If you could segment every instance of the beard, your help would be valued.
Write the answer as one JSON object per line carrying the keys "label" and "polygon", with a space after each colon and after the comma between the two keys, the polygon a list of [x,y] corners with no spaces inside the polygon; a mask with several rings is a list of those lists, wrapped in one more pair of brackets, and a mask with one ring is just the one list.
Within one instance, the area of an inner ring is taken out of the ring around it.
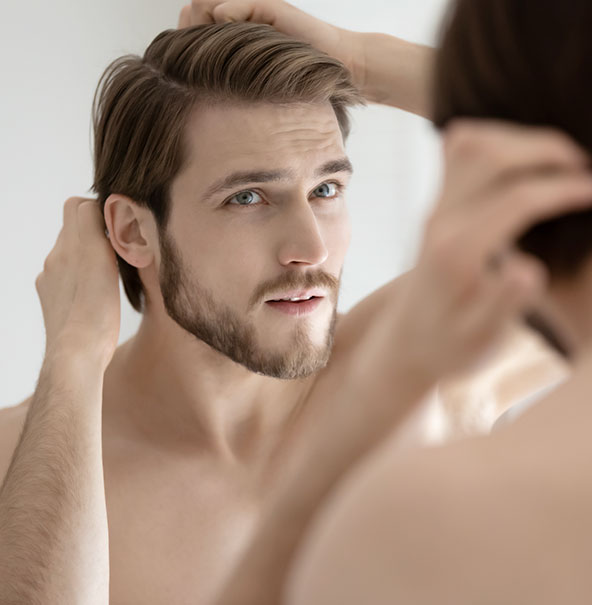
{"label": "beard", "polygon": [[305,326],[299,325],[295,327],[293,337],[283,352],[266,350],[258,344],[255,326],[221,301],[215,299],[209,291],[190,279],[179,250],[172,239],[163,230],[160,234],[161,263],[159,277],[161,292],[165,308],[169,317],[185,330],[218,352],[255,373],[281,379],[297,379],[309,377],[326,366],[331,354],[337,317],[337,302],[340,280],[325,272],[298,274],[285,274],[282,278],[260,285],[251,303],[262,301],[265,294],[283,290],[323,286],[329,288],[333,310],[325,341],[322,345],[315,345],[308,336]]}

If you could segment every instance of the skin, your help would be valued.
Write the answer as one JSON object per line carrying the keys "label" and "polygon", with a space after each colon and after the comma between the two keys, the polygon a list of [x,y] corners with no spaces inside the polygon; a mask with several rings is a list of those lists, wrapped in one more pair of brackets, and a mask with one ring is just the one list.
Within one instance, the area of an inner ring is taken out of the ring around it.
{"label": "skin", "polygon": [[[510,234],[537,219],[588,203],[592,187],[582,173],[583,155],[569,142],[547,131],[536,136],[536,148],[574,173],[558,176],[549,196],[538,196],[537,182],[515,193],[524,197],[526,213],[512,216],[501,195],[491,210],[476,202],[473,174],[458,170],[442,196],[441,209],[430,225],[419,270],[379,290],[337,322],[330,363],[321,371],[290,382],[255,374],[196,340],[167,314],[161,294],[162,258],[157,229],[152,216],[122,195],[111,196],[104,211],[111,244],[103,237],[103,220],[93,203],[75,199],[67,202],[64,230],[39,281],[48,339],[46,366],[27,411],[27,423],[20,439],[15,438],[16,420],[6,432],[17,448],[0,493],[0,539],[0,562],[12,561],[0,581],[6,601],[75,602],[81,586],[101,587],[92,593],[97,603],[116,603],[209,602],[225,587],[218,602],[275,603],[294,550],[316,510],[349,467],[391,431],[442,376],[458,369],[490,347],[497,334],[540,296],[542,277],[536,264],[510,253],[495,276],[484,270],[491,256],[507,249]],[[173,211],[169,232],[178,249],[188,283],[203,287],[253,328],[259,350],[291,353],[295,328],[287,321],[279,322],[269,308],[248,306],[261,284],[283,283],[286,273],[339,276],[349,236],[345,208],[321,209],[312,194],[328,177],[319,178],[315,170],[345,153],[336,121],[328,106],[231,106],[205,109],[190,126],[191,160],[173,184]],[[229,210],[206,204],[202,192],[236,162],[236,169],[290,169],[294,174],[280,183],[249,183],[267,202],[262,208]],[[140,271],[151,302],[137,335],[117,350],[119,303],[113,249]],[[51,463],[51,472],[31,474],[42,454],[61,450],[75,438],[68,434],[55,437],[67,411],[84,454]],[[297,320],[314,349],[326,344],[334,307],[327,301],[309,318]],[[41,504],[45,511],[68,510],[76,522],[37,527],[38,535],[14,513],[34,520]],[[484,132],[474,124],[454,133],[451,144],[464,158],[473,156],[475,138],[483,146]],[[26,583],[52,561],[70,560],[69,574],[49,573],[59,585]],[[27,552],[36,544],[37,561],[14,558],[15,547]],[[485,221],[493,227],[489,238],[474,238],[474,230]],[[502,148],[511,136],[507,133],[486,147]],[[56,495],[51,478],[64,482],[67,488]],[[46,544],[36,539],[43,534],[57,537]],[[463,262],[470,244],[474,263]],[[241,562],[244,551],[254,570]]]}
{"label": "skin", "polygon": [[[113,464],[105,466],[111,535],[111,602],[161,602],[171,590],[179,602],[209,602],[259,520],[263,495],[277,481],[269,462],[281,454],[281,443],[312,384],[312,377],[287,382],[255,374],[192,337],[167,315],[158,289],[159,245],[152,219],[123,197],[115,196],[107,203],[106,214],[114,246],[125,259],[142,259],[142,278],[149,288],[152,303],[135,338],[121,349],[106,375],[104,408],[113,440],[128,444],[121,453],[116,446]],[[197,114],[189,129],[209,144],[195,145],[188,166],[175,181],[172,191],[173,208],[169,230],[182,254],[191,281],[210,291],[212,297],[253,327],[258,349],[286,355],[292,350],[296,329],[304,330],[313,348],[324,347],[336,300],[328,300],[308,319],[286,318],[260,301],[254,309],[248,307],[254,291],[263,283],[283,281],[288,272],[301,276],[307,271],[321,271],[338,278],[349,239],[349,224],[343,195],[328,201],[310,195],[324,180],[348,182],[347,172],[316,177],[316,168],[345,155],[336,119],[330,107],[259,107],[211,108]],[[249,183],[204,201],[204,192],[228,173],[267,169],[292,171],[293,176],[281,182]],[[266,201],[252,208],[222,206],[224,201],[249,185]],[[145,540],[145,526],[153,521],[156,548],[137,549]],[[129,228],[139,213],[145,227],[137,232]],[[130,524],[130,515],[140,510],[139,523]],[[146,485],[158,485],[147,500]],[[125,454],[130,443],[135,443],[133,457]],[[168,452],[163,459],[153,456],[157,451]],[[137,393],[140,375],[143,383],[141,393]],[[122,458],[134,459],[131,468]],[[125,492],[116,488],[125,481]]]}
{"label": "skin", "polygon": [[591,471],[588,428],[590,419],[589,398],[592,358],[589,344],[580,356],[570,380],[512,424],[489,437],[418,453],[404,459],[396,455],[393,441],[386,443],[353,472],[320,514],[292,570],[282,602],[292,605],[338,605],[359,603],[364,598],[378,605],[396,602],[451,605],[536,603],[551,605],[558,602],[575,605],[586,601],[592,588],[588,571],[591,555],[588,537],[590,531],[589,510],[592,495],[586,479]]}
{"label": "skin", "polygon": [[[112,195],[104,208],[109,242],[95,202],[73,198],[65,204],[64,227],[37,282],[47,328],[46,363],[35,395],[16,410],[7,412],[2,427],[5,476],[0,499],[0,560],[11,563],[2,568],[3,599],[57,602],[77,599],[83,585],[96,603],[161,603],[172,596],[176,602],[209,603],[219,591],[266,513],[287,477],[294,477],[318,445],[320,418],[336,427],[335,412],[354,383],[348,379],[376,311],[390,307],[391,285],[338,321],[328,367],[292,381],[255,374],[193,337],[167,314],[161,292],[161,246],[153,216],[124,195]],[[349,174],[346,169],[318,176],[320,168],[346,155],[336,117],[329,106],[227,106],[198,110],[188,132],[192,150],[188,164],[173,182],[171,220],[167,231],[182,256],[186,282],[203,288],[253,328],[258,349],[291,356],[297,331],[303,332],[311,352],[326,347],[337,300],[331,293],[312,316],[300,318],[280,316],[259,300],[252,306],[253,292],[271,292],[291,280],[326,274],[338,281],[349,239],[349,222],[342,192],[328,200],[314,194],[320,184],[340,182],[345,190]],[[137,335],[116,350],[119,327],[119,295],[113,250],[140,269],[150,302]],[[263,169],[291,173],[279,182],[252,182],[204,200],[204,191],[231,172]],[[401,407],[380,412],[396,418],[430,387],[426,379],[402,392]],[[262,196],[255,208],[225,207],[222,203],[249,187]],[[363,410],[353,410],[339,419],[345,432],[354,429]],[[367,446],[363,440],[335,458],[341,463]],[[36,560],[15,558],[14,553],[29,553],[35,544]],[[51,570],[66,558],[70,561],[67,574]],[[43,517],[56,522],[33,525],[42,504]],[[189,303],[195,312],[202,306],[199,297]],[[75,442],[87,456],[67,448]],[[62,432],[65,414],[72,432]],[[88,275],[104,276],[90,285]],[[56,482],[69,487],[56,494]],[[39,458],[47,460],[48,467],[39,466]]]}
{"label": "skin", "polygon": [[[395,342],[405,342],[406,363],[415,357],[441,377],[453,374],[489,349],[508,325],[527,310],[537,309],[554,326],[575,354],[585,351],[586,340],[568,306],[561,306],[564,292],[571,290],[571,300],[589,291],[590,271],[585,271],[576,281],[548,286],[543,268],[533,259],[517,252],[510,244],[530,225],[557,212],[590,205],[592,182],[588,156],[559,131],[521,127],[503,123],[467,120],[455,123],[444,136],[445,177],[438,205],[429,221],[419,262],[393,300],[401,321]],[[351,498],[372,504],[371,514],[378,520],[367,547],[357,548],[367,517],[355,516],[358,533],[348,534],[348,518],[336,509],[337,523],[329,511],[320,523],[318,542],[313,528],[311,550],[303,549],[301,574],[296,579],[297,603],[326,603],[329,594],[336,604],[348,590],[352,604],[364,597],[389,599],[393,582],[383,584],[364,560],[371,543],[384,530],[384,540],[377,542],[377,556],[395,551],[399,560],[406,560],[408,542],[397,542],[387,530],[392,522],[407,523],[405,515],[413,515],[418,502],[410,495],[405,512],[393,517],[370,496],[367,501],[362,483],[352,488]],[[327,466],[311,462],[299,471],[308,481],[288,483],[220,600],[218,605],[271,605],[281,601],[295,552],[325,498],[310,497],[318,483],[327,482],[332,453],[345,451],[340,433],[337,441],[327,429],[323,448],[316,452],[316,460],[329,460]],[[398,400],[396,381],[386,388],[385,376],[400,366],[393,356],[398,346],[376,340],[364,352],[366,365],[379,373],[364,386],[366,409],[374,410]],[[406,490],[416,495],[415,484],[427,485],[443,471],[440,464],[429,475],[416,477],[416,466],[399,462],[406,481],[392,480],[386,471],[376,481],[377,490]],[[459,502],[451,496],[448,504],[447,481],[437,481],[426,506],[440,520]],[[408,562],[412,590],[426,591],[420,556]],[[368,423],[384,421],[377,413],[365,419],[363,427],[349,433],[352,442],[368,429]],[[511,501],[512,490],[495,500],[488,491],[489,510]],[[452,466],[447,476],[454,495],[456,472]],[[476,500],[459,509],[466,515],[482,500]],[[457,561],[445,551],[447,569],[452,570]],[[478,449],[461,470],[481,458]],[[345,558],[355,564],[335,570]],[[425,549],[429,549],[430,534],[424,531]],[[541,166],[554,166],[553,173],[541,171]],[[348,574],[348,581],[337,581],[340,573]],[[390,566],[390,559],[384,555],[383,568]],[[487,223],[487,233],[478,227]],[[417,517],[425,520],[422,508]],[[421,352],[414,347],[423,342]],[[435,345],[447,342],[445,349]],[[307,518],[301,510],[311,511]]]}

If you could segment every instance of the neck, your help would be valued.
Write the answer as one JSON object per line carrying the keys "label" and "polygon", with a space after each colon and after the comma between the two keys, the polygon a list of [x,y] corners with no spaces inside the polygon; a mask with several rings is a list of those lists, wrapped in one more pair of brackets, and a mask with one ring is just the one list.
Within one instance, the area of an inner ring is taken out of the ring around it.
{"label": "neck", "polygon": [[167,316],[155,316],[148,313],[144,317],[137,334],[119,348],[105,376],[105,405],[118,430],[132,431],[135,435],[165,448],[204,451],[222,457],[245,460],[262,455],[274,446],[295,413],[311,384],[311,378],[291,381],[285,381],[258,375],[237,364],[182,329]]}

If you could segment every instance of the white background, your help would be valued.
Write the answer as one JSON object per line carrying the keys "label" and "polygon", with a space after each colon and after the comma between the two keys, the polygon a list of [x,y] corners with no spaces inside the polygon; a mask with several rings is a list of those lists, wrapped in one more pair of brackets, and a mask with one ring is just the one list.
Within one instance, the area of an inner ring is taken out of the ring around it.
{"label": "white background", "polygon": [[[86,195],[91,184],[90,117],[91,100],[100,75],[112,58],[132,52],[141,54],[158,32],[175,26],[183,0],[32,0],[3,4],[0,43],[0,173],[1,177],[0,296],[0,407],[15,404],[33,392],[43,355],[44,337],[42,314],[33,283],[61,227],[63,200],[72,195]],[[438,140],[429,122],[393,109],[374,106],[355,112],[349,151],[356,170],[348,198],[355,230],[344,276],[341,309],[344,310],[412,265],[422,221],[436,194],[440,169]],[[297,0],[293,4],[345,28],[382,32],[433,45],[446,0]],[[139,318],[123,297],[122,341],[134,333]]]}

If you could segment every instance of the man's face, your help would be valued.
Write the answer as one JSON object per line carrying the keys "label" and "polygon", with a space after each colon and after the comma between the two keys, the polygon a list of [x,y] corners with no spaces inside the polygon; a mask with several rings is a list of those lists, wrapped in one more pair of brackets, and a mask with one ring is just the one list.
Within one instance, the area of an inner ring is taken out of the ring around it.
{"label": "man's face", "polygon": [[[341,270],[351,233],[344,195],[351,171],[334,111],[328,103],[316,105],[291,104],[287,105],[255,104],[198,108],[190,123],[188,133],[190,149],[188,162],[171,187],[171,217],[160,243],[160,284],[166,311],[180,326],[223,354],[252,371],[280,378],[302,378],[326,366],[332,345]],[[313,297],[309,301],[277,302],[281,299]]]}

